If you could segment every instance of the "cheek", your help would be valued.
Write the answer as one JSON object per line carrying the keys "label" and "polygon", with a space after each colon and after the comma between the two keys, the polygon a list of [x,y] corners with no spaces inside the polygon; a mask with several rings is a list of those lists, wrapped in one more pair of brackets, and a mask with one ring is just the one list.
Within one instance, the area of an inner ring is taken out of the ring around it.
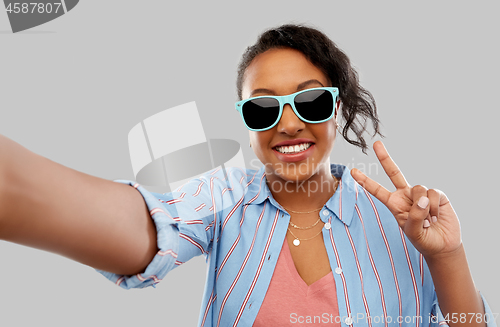
{"label": "cheek", "polygon": [[336,138],[336,129],[334,124],[329,124],[317,129],[315,136],[320,140],[318,149],[322,155],[320,155],[325,157],[330,156],[331,151],[333,150]]}
{"label": "cheek", "polygon": [[254,150],[254,151],[258,148],[259,144],[259,141],[257,132],[249,131],[249,137],[251,146]]}
{"label": "cheek", "polygon": [[327,142],[329,141],[327,140],[334,140],[336,136],[336,126],[334,122],[333,121],[329,121],[318,125],[316,129],[317,136],[323,139]]}
{"label": "cheek", "polygon": [[331,143],[332,143],[331,145],[333,148],[333,145],[336,139],[337,134],[336,131],[336,125],[333,125],[329,128],[328,133],[328,137]]}
{"label": "cheek", "polygon": [[250,146],[251,146],[253,151],[257,154],[258,153],[260,148],[261,148],[261,142],[262,144],[261,138],[258,132],[249,131]]}
{"label": "cheek", "polygon": [[249,131],[249,137],[251,146],[253,150],[256,154],[258,154],[262,152],[262,150],[267,149],[270,145],[272,134],[269,133],[269,131],[257,132]]}

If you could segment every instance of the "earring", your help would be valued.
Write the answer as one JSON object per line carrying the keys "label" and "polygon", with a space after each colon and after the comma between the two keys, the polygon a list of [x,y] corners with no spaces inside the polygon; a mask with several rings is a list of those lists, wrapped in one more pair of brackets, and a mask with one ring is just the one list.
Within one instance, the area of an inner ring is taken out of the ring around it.
{"label": "earring", "polygon": [[250,149],[252,147],[250,142],[249,145]]}

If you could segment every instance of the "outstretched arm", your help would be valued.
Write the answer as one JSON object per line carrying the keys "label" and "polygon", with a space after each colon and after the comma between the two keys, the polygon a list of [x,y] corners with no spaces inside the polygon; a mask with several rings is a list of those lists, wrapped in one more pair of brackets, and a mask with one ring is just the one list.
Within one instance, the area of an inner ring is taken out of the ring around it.
{"label": "outstretched arm", "polygon": [[[458,218],[446,195],[440,190],[430,189],[420,185],[411,187],[405,179],[402,173],[387,152],[381,141],[376,141],[373,146],[375,152],[382,166],[396,188],[395,192],[391,192],[356,169],[351,170],[352,177],[369,192],[383,203],[392,213],[403,231],[415,247],[425,258],[432,276],[441,311],[445,317],[453,318],[464,314],[468,317],[463,325],[470,326],[485,326],[483,302],[475,286],[469,268],[461,238],[460,226]],[[482,319],[469,319],[472,313],[476,314]],[[448,324],[452,326],[461,325],[459,319],[456,325],[454,320]]]}
{"label": "outstretched arm", "polygon": [[125,275],[131,275],[143,272],[158,250],[156,240],[156,230],[145,203],[138,191],[126,185],[91,176],[63,166],[30,151],[0,134],[0,239],[56,253],[98,269]]}

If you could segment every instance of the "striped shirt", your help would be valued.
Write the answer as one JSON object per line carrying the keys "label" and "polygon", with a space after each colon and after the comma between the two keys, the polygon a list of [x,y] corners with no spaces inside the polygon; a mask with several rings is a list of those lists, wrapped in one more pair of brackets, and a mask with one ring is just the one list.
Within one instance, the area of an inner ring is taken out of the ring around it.
{"label": "striped shirt", "polygon": [[[266,183],[265,171],[263,166],[259,171],[239,168],[217,169],[189,182],[174,192],[163,194],[151,193],[132,181],[117,180],[134,187],[142,194],[157,228],[158,252],[143,273],[131,276],[124,276],[96,270],[121,287],[127,289],[154,286],[171,270],[197,255],[206,256],[208,266],[206,284],[199,319],[199,326],[252,326],[266,293],[287,232],[290,216],[273,197]],[[429,269],[423,257],[406,237],[389,210],[355,181],[346,166],[331,164],[331,173],[340,180],[338,188],[320,211],[320,218],[325,223],[322,233],[336,285],[339,315],[328,317],[344,326],[429,326],[447,325],[440,310]],[[495,326],[489,307],[484,300],[486,312],[490,315],[490,326]]]}

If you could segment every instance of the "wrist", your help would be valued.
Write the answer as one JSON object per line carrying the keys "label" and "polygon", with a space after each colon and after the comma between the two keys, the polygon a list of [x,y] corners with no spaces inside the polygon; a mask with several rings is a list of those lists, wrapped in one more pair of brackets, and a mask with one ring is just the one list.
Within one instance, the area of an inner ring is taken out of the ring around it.
{"label": "wrist", "polygon": [[457,264],[462,260],[466,260],[465,250],[462,241],[459,246],[455,249],[451,251],[443,253],[439,253],[431,255],[423,255],[428,265],[433,265],[431,264],[437,263],[441,265],[446,264]]}
{"label": "wrist", "polygon": [[17,186],[15,178],[17,170],[15,168],[19,166],[16,162],[20,162],[19,157],[18,159],[19,154],[23,148],[19,144],[0,134],[0,239],[3,239],[3,233],[8,221],[12,216],[10,213],[14,206],[11,200],[11,195],[12,185]]}

